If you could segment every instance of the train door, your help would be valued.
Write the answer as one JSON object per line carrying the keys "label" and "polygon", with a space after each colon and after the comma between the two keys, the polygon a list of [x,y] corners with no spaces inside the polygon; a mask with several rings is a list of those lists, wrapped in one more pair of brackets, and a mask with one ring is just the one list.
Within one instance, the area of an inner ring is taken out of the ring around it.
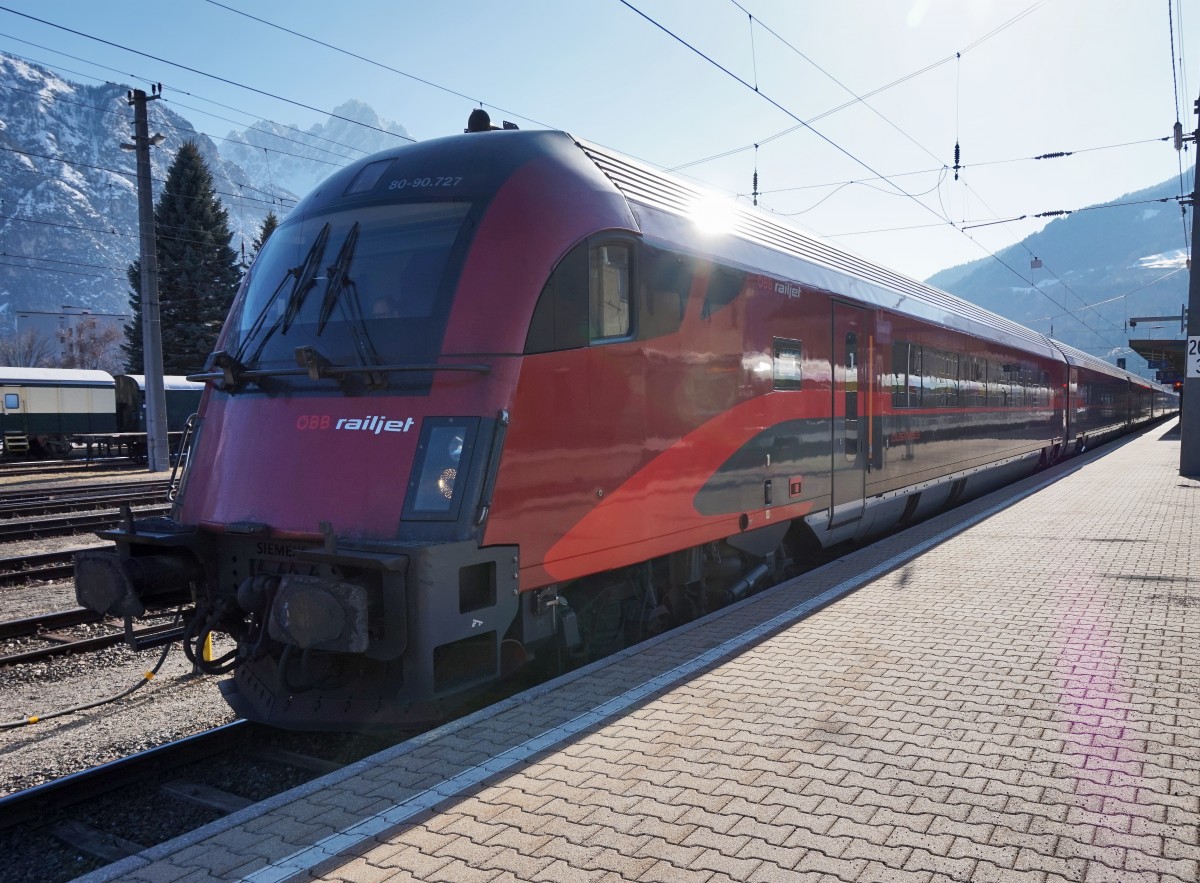
{"label": "train door", "polygon": [[829,528],[857,520],[863,514],[871,416],[869,391],[870,341],[867,310],[834,301],[832,354],[833,366],[831,504]]}
{"label": "train door", "polygon": [[27,433],[25,409],[25,388],[7,386],[0,388],[2,399],[0,410],[0,438],[3,442],[3,450],[5,454],[12,455],[28,453],[29,445]]}
{"label": "train door", "polygon": [[1064,407],[1066,414],[1066,430],[1065,439],[1068,443],[1074,440],[1078,433],[1078,428],[1080,413],[1079,408],[1081,391],[1078,379],[1078,368],[1071,365],[1068,369],[1068,382],[1066,386],[1066,393]]}

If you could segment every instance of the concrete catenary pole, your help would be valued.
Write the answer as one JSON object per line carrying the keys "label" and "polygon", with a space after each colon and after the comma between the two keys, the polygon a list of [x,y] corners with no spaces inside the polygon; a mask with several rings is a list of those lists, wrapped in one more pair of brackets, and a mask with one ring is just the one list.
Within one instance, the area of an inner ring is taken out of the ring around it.
{"label": "concrete catenary pole", "polygon": [[[1181,400],[1181,426],[1180,475],[1200,478],[1200,351],[1200,301],[1200,276],[1197,271],[1196,259],[1200,254],[1200,226],[1196,222],[1195,210],[1200,201],[1200,178],[1196,178],[1191,200],[1192,212],[1191,262],[1189,276],[1189,293],[1187,311],[1187,340],[1185,346],[1185,367]],[[1200,127],[1193,136],[1193,143],[1200,149]],[[1196,112],[1200,116],[1200,98],[1195,105]]]}
{"label": "concrete catenary pole", "polygon": [[129,92],[128,100],[135,110],[135,130],[133,147],[136,156],[140,241],[141,298],[148,467],[151,472],[167,471],[170,465],[164,384],[155,223],[151,183],[150,146],[162,140],[162,135],[150,137],[148,131],[147,103],[160,97],[162,86],[155,86],[153,95],[148,96],[142,89]]}

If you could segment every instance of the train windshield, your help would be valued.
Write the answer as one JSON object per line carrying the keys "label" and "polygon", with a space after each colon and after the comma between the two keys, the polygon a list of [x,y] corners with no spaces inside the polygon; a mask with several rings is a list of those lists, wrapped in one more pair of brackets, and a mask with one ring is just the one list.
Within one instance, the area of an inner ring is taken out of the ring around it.
{"label": "train windshield", "polygon": [[316,213],[286,222],[274,231],[251,268],[242,297],[230,317],[225,349],[247,370],[295,370],[301,347],[341,367],[435,362],[447,306],[439,300],[449,259],[471,206],[467,203],[423,203],[370,206]]}

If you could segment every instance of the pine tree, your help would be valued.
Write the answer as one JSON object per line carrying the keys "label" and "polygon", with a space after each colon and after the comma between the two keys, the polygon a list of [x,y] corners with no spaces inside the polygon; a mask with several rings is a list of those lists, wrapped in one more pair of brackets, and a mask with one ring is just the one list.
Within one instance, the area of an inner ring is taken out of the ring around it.
{"label": "pine tree", "polygon": [[[169,171],[165,185],[155,208],[156,248],[163,350],[163,368],[165,375],[194,373],[202,369],[226,316],[240,280],[241,270],[231,242],[228,214],[215,195],[212,177],[196,145],[189,141],[181,147]],[[129,266],[131,321],[127,327],[127,341],[123,346],[131,373],[143,373],[141,262],[137,259]]]}
{"label": "pine tree", "polygon": [[273,210],[269,210],[261,225],[258,235],[252,243],[252,249],[251,260],[257,257],[263,246],[280,223]]}

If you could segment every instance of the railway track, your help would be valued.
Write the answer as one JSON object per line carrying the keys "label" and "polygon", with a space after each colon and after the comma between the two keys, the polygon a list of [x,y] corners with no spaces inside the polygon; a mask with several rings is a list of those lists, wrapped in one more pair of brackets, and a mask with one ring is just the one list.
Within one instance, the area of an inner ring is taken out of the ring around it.
{"label": "railway track", "polygon": [[6,493],[0,500],[0,519],[17,519],[45,515],[113,508],[126,504],[133,506],[164,502],[170,482],[158,480],[146,482],[108,485],[97,488],[81,488],[43,489]]}
{"label": "railway track", "polygon": [[121,859],[379,751],[405,737],[401,733],[387,740],[347,733],[295,734],[237,719],[231,723],[0,798],[0,850],[12,866],[35,865],[44,881],[64,881]]}
{"label": "railway track", "polygon": [[[131,643],[138,649],[147,649],[177,640],[183,637],[185,624],[176,620],[174,611],[163,612],[162,617],[171,617],[169,622],[150,622],[126,632],[122,621],[102,616],[84,608],[76,607],[67,610],[40,614],[34,616],[0,623],[0,641],[10,641],[23,638],[42,642],[43,646],[24,649],[0,655],[0,667],[40,662],[50,658],[75,653],[91,652],[124,643]],[[102,624],[109,630],[104,633],[82,635],[68,633],[63,630],[90,624]]]}
{"label": "railway track", "polygon": [[[28,521],[0,520],[0,542],[70,535],[77,532],[103,530],[117,526],[122,518],[119,512],[84,512],[74,514]],[[170,511],[170,505],[165,504],[139,508],[135,514],[139,517],[163,515]]]}
{"label": "railway track", "polygon": [[0,798],[0,830],[7,830],[18,824],[42,817],[48,817],[73,805],[168,772],[179,767],[243,746],[258,725],[240,719],[232,723],[47,782],[41,785]]}
{"label": "railway track", "polygon": [[90,460],[82,459],[55,460],[34,462],[17,460],[0,461],[0,477],[13,477],[29,475],[44,475],[58,473],[82,473],[123,469],[127,471],[146,468],[135,463],[128,457],[103,457]]}
{"label": "railway track", "polygon": [[[74,553],[85,549],[71,549],[59,551],[24,555],[11,558],[0,558],[0,587],[12,586],[33,582],[44,582],[68,578],[73,574]],[[100,546],[93,546],[86,549],[105,548]]]}
{"label": "railway track", "polygon": [[24,500],[36,501],[42,499],[54,499],[74,494],[85,497],[89,494],[101,493],[125,489],[136,490],[152,489],[156,487],[166,488],[169,480],[160,478],[140,481],[130,481],[103,483],[94,482],[74,483],[68,485],[46,486],[9,490],[0,492],[0,501],[7,503],[11,501]]}

